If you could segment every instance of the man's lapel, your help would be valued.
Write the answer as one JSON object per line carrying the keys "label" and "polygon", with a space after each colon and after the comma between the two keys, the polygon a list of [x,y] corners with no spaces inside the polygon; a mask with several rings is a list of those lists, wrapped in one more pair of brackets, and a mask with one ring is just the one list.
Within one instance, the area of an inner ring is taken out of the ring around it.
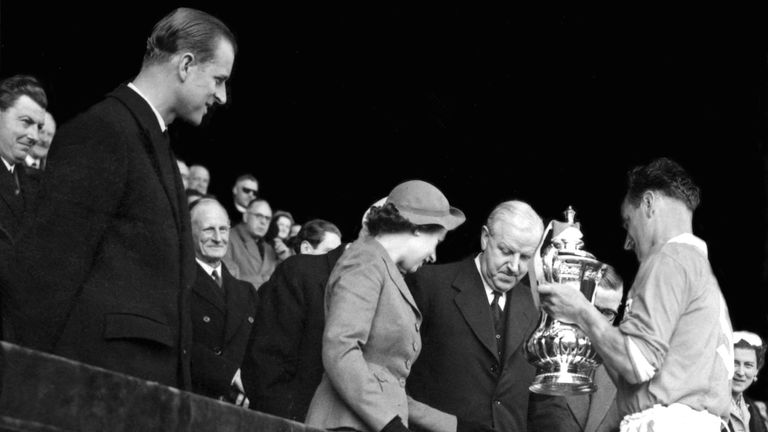
{"label": "man's lapel", "polygon": [[222,286],[226,294],[226,310],[227,308],[225,331],[225,344],[229,343],[240,327],[244,324],[246,315],[250,317],[250,321],[253,322],[254,311],[247,308],[251,303],[249,298],[250,294],[249,290],[252,289],[247,285],[237,284],[233,276],[222,265]]}
{"label": "man's lapel", "polygon": [[220,310],[222,314],[226,314],[225,294],[212,278],[197,262],[195,266],[197,269],[197,279],[193,287],[194,292]]}
{"label": "man's lapel", "polygon": [[529,328],[532,322],[539,314],[532,299],[530,287],[526,284],[527,276],[512,288],[507,294],[505,309],[507,316],[507,324],[505,336],[505,361],[514,355],[520,345],[525,343],[530,334]]}
{"label": "man's lapel", "polygon": [[469,258],[460,263],[462,267],[452,285],[454,289],[458,291],[454,299],[455,303],[471,330],[486,349],[500,362],[497,350],[497,345],[494,336],[495,332],[490,312],[490,305],[479,273],[473,259]]}
{"label": "man's lapel", "polygon": [[594,383],[597,387],[598,391],[592,395],[592,399],[589,410],[588,419],[585,429],[586,432],[590,432],[595,431],[602,422],[615,400],[616,388],[612,382],[604,366],[599,366],[594,375]]}

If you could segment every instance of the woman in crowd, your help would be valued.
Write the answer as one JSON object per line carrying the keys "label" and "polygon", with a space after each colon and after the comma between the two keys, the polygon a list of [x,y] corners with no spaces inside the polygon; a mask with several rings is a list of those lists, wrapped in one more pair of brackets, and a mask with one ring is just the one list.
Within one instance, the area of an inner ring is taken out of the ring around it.
{"label": "woman in crowd", "polygon": [[743,394],[757,379],[757,374],[764,364],[765,346],[761,338],[756,334],[745,331],[735,331],[734,336],[734,375],[731,382],[732,394],[731,409],[729,421],[730,432],[766,432],[765,423],[753,401]]}
{"label": "woman in crowd", "polygon": [[403,274],[416,271],[421,265],[435,260],[437,246],[449,231],[459,226],[466,219],[461,211],[450,206],[447,199],[434,185],[421,181],[408,181],[394,188],[383,206],[371,208],[365,223],[369,234],[350,245],[336,264],[328,281],[325,294],[326,318],[322,350],[325,373],[310,405],[306,423],[311,426],[332,430],[376,432],[407,431],[408,423],[432,431],[453,431],[457,429],[457,418],[413,400],[406,395],[405,383],[411,368],[421,349],[420,329],[421,315],[403,278]]}
{"label": "woman in crowd", "polygon": [[271,244],[275,250],[278,258],[281,262],[293,254],[293,251],[288,247],[287,242],[290,235],[290,231],[291,227],[294,223],[294,218],[288,211],[279,210],[274,212],[270,225],[265,236],[265,240]]}

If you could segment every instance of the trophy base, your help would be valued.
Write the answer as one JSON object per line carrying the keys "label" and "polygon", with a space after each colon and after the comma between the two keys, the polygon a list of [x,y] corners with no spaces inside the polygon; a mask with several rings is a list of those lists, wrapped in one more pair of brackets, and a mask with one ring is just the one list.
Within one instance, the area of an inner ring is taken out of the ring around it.
{"label": "trophy base", "polygon": [[588,394],[596,391],[597,389],[588,375],[577,374],[566,372],[556,372],[554,373],[545,373],[536,376],[529,390],[535,393],[553,396],[568,396]]}

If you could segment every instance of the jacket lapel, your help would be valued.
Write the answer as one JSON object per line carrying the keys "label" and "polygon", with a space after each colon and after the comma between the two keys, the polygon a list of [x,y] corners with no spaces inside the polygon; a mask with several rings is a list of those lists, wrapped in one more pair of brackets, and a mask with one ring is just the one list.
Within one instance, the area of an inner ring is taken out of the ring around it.
{"label": "jacket lapel", "polygon": [[454,299],[454,301],[465,320],[476,336],[491,354],[499,361],[496,342],[494,338],[494,330],[490,312],[490,307],[481,278],[473,259],[469,258],[460,264],[465,267],[458,272],[458,277],[453,281],[453,286],[458,292]]}
{"label": "jacket lapel", "polygon": [[182,232],[184,228],[181,219],[179,204],[179,193],[174,174],[178,169],[175,162],[172,158],[172,152],[170,148],[170,142],[166,134],[161,131],[157,118],[148,103],[134,91],[126,86],[120,86],[109,95],[119,100],[127,107],[139,124],[146,139],[145,146],[171,206],[178,231]]}
{"label": "jacket lapel", "polygon": [[[0,195],[17,220],[21,218],[21,214],[23,211],[23,201],[15,195],[16,186],[13,174],[9,172],[0,161],[0,170],[4,170],[4,172],[0,172]],[[19,169],[21,164],[16,164],[15,170]]]}
{"label": "jacket lapel", "polygon": [[239,329],[244,323],[245,316],[249,314],[253,318],[254,311],[250,310],[249,290],[251,289],[249,285],[241,284],[237,284],[233,276],[222,265],[222,285],[226,294],[226,308],[227,312],[226,316],[225,335],[224,343],[228,343],[232,339]]}
{"label": "jacket lapel", "polygon": [[535,306],[532,299],[530,287],[526,283],[527,277],[513,287],[507,294],[505,308],[505,312],[507,316],[506,322],[505,341],[505,360],[511,359],[520,345],[524,343],[530,334],[529,327],[539,313]]}
{"label": "jacket lapel", "polygon": [[413,297],[404,280],[402,275],[396,265],[389,256],[387,252],[382,245],[378,241],[371,237],[365,240],[365,242],[376,250],[384,262],[391,281],[394,283],[400,293],[411,306],[419,320],[422,318],[420,310],[419,310]]}
{"label": "jacket lapel", "polygon": [[592,395],[592,400],[590,405],[587,423],[584,430],[587,432],[595,431],[602,422],[614,402],[616,391],[616,387],[611,381],[604,366],[600,366],[595,372],[594,383],[597,387],[598,391]]}
{"label": "jacket lapel", "polygon": [[193,289],[195,293],[210,303],[218,309],[224,314],[226,314],[226,309],[225,296],[222,290],[215,282],[212,278],[200,265],[196,263],[197,271],[197,279],[195,284],[193,284]]}

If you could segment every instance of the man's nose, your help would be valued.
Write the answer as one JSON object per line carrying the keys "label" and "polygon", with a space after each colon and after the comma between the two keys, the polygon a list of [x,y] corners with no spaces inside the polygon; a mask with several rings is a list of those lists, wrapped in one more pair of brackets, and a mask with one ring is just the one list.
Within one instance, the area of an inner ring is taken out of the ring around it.
{"label": "man's nose", "polygon": [[27,136],[29,140],[33,142],[33,144],[35,144],[39,142],[40,138],[40,133],[36,125],[33,125],[27,129]]}
{"label": "man's nose", "polygon": [[427,257],[426,262],[429,263],[434,263],[436,260],[436,252],[433,252]]}
{"label": "man's nose", "polygon": [[226,103],[227,99],[226,89],[226,85],[223,84],[217,88],[215,94],[215,98],[217,103],[222,105]]}
{"label": "man's nose", "polygon": [[507,262],[507,266],[510,272],[514,274],[518,274],[520,269],[520,255],[516,253],[511,256]]}

